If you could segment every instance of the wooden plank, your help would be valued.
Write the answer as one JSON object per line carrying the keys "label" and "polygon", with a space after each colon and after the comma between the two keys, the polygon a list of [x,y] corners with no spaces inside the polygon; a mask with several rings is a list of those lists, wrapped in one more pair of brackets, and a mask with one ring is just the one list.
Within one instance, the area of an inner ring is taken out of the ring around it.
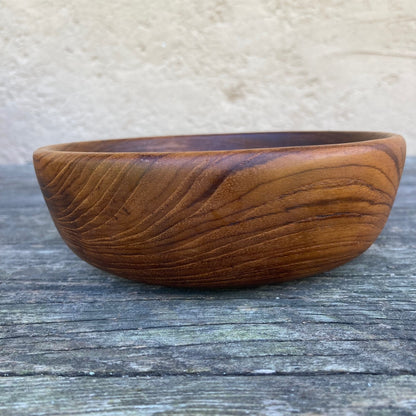
{"label": "wooden plank", "polygon": [[62,242],[50,218],[37,186],[31,166],[0,168],[0,414],[81,414],[90,413],[121,414],[145,414],[326,414],[410,414],[416,412],[416,241],[416,158],[409,158],[396,202],[386,227],[374,245],[356,260],[331,272],[303,280],[253,289],[216,291],[178,290],[140,284],[117,278],[92,267],[77,258]]}
{"label": "wooden plank", "polygon": [[89,415],[141,415],[210,415],[214,416],[259,415],[265,416],[288,415],[329,415],[346,416],[357,415],[410,416],[415,414],[416,398],[416,376],[394,376],[344,375],[300,377],[288,376],[229,376],[225,377],[189,376],[135,377],[98,378],[94,376],[80,377],[53,377],[49,376],[13,377],[4,380],[2,384],[2,400],[0,404],[0,413],[4,416],[23,416],[72,415],[76,414]]}

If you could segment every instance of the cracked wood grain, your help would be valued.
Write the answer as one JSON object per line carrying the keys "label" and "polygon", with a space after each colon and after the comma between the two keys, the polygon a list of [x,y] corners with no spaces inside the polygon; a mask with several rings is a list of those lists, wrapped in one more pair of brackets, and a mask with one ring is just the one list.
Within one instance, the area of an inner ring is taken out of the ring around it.
{"label": "cracked wood grain", "polygon": [[[328,375],[281,376],[257,375],[248,377],[236,376],[200,376],[124,377],[101,378],[94,376],[82,377],[34,376],[31,385],[36,391],[36,396],[28,392],[27,377],[11,377],[3,383],[3,399],[0,403],[0,412],[6,416],[18,414],[35,416],[79,414],[106,415],[220,415],[230,416],[241,415],[326,415],[331,414],[343,416],[358,415],[410,416],[414,414],[415,404],[416,376],[384,376],[364,375],[360,376],[352,375]],[[46,407],[40,408],[38,403],[43,403]]]}

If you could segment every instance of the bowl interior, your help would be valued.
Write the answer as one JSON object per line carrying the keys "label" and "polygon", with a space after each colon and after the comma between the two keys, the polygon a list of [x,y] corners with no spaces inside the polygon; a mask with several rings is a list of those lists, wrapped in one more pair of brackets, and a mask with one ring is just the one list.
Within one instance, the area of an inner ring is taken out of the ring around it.
{"label": "bowl interior", "polygon": [[54,146],[55,150],[79,152],[169,152],[216,151],[282,147],[295,146],[310,146],[347,143],[387,138],[393,135],[389,133],[364,132],[275,132],[271,133],[255,133],[204,135],[157,137],[151,138],[122,139],[71,143]]}

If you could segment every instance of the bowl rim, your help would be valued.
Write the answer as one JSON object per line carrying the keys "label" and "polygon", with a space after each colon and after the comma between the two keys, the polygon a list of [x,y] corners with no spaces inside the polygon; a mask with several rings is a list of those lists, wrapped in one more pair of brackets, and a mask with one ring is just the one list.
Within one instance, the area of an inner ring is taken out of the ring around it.
{"label": "bowl rim", "polygon": [[[106,139],[96,140],[77,141],[54,144],[40,147],[34,151],[33,155],[41,153],[52,153],[74,155],[104,156],[107,157],[113,155],[125,156],[144,155],[142,156],[173,155],[211,155],[227,153],[229,154],[240,153],[267,152],[305,151],[313,149],[328,149],[365,146],[372,146],[389,142],[394,139],[404,141],[404,137],[399,134],[389,132],[358,130],[284,130],[278,131],[237,132],[227,133],[214,133],[175,135],[132,137],[114,139],[110,138]],[[256,147],[251,147],[224,149],[214,149],[194,150],[190,149],[166,150],[124,150],[120,151],[87,150],[77,150],[77,147],[100,145],[106,145],[155,140],[205,139],[212,140],[220,138],[237,138],[272,135],[280,135],[286,135],[312,136],[321,135],[342,135],[357,136],[357,140],[342,141],[331,143],[320,143]]]}

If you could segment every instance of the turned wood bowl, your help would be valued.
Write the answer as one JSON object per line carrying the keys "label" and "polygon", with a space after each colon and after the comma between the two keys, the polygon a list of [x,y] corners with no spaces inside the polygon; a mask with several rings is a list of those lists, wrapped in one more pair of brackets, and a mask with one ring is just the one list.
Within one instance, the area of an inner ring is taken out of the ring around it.
{"label": "turned wood bowl", "polygon": [[368,132],[278,132],[262,133],[160,137],[69,143],[40,148],[34,152],[34,165],[41,190],[58,231],[69,247],[80,257],[95,266],[120,276],[142,282],[171,286],[207,288],[249,286],[273,283],[313,275],[337,267],[364,252],[376,239],[386,222],[396,195],[405,160],[405,141],[401,136],[390,133]]}

